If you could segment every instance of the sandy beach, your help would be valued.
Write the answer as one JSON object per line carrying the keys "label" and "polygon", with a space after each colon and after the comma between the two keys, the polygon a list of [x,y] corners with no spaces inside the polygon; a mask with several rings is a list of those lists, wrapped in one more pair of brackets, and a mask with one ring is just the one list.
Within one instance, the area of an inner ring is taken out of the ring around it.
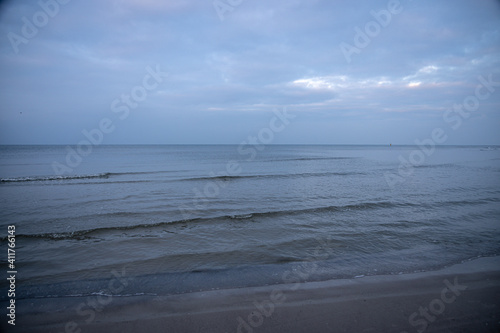
{"label": "sandy beach", "polygon": [[[167,296],[143,296],[102,298],[103,302],[94,312],[80,306],[89,299],[85,297],[26,299],[17,301],[16,331],[21,332],[249,332],[498,332],[500,328],[500,256],[469,261],[436,271],[386,276],[372,276],[349,279],[299,283],[247,288],[209,291]],[[4,320],[2,327],[8,326]]]}

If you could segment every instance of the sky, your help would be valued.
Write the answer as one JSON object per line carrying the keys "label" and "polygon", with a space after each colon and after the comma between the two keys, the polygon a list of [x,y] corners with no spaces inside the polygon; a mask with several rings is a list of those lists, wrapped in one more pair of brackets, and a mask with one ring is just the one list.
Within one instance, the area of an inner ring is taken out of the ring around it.
{"label": "sky", "polygon": [[[91,137],[96,144],[239,144],[252,135],[273,144],[414,144],[416,140],[433,139],[432,132],[440,128],[446,137],[442,144],[500,145],[500,0],[359,0],[353,1],[319,0],[49,0],[33,1],[17,0],[1,2],[0,12],[0,144],[75,144]],[[288,115],[285,121],[275,122],[276,112]]]}

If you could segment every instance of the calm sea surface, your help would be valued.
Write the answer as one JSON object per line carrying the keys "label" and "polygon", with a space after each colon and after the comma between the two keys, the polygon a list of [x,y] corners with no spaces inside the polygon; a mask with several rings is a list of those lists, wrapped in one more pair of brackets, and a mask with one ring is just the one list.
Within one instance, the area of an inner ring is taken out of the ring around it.
{"label": "calm sea surface", "polygon": [[[412,167],[401,162],[401,158],[408,160],[419,148],[411,146],[276,146],[243,147],[229,146],[98,146],[87,156],[71,160],[65,146],[0,146],[0,222],[2,246],[5,250],[8,224],[16,227],[16,259],[20,297],[50,297],[99,293],[114,271],[123,272],[131,281],[125,294],[164,294],[197,290],[284,282],[289,272],[302,271],[302,281],[381,274],[395,274],[434,269],[476,257],[500,254],[500,149],[496,147],[439,147]],[[69,167],[63,173],[54,171],[53,162]],[[0,257],[2,267],[6,267],[7,254]]]}

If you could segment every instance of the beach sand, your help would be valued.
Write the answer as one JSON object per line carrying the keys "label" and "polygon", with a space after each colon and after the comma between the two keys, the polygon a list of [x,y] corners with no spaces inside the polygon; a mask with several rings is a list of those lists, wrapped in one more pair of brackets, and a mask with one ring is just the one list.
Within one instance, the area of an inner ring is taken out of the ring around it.
{"label": "beach sand", "polygon": [[[152,296],[110,297],[99,311],[89,311],[89,307],[84,307],[77,313],[78,306],[88,301],[88,297],[51,298],[17,300],[16,332],[276,332],[493,332],[500,332],[500,257],[489,257],[469,261],[436,271],[384,276],[369,276],[360,278],[275,285],[269,286],[200,292],[167,296]],[[4,317],[2,328],[9,328]]]}

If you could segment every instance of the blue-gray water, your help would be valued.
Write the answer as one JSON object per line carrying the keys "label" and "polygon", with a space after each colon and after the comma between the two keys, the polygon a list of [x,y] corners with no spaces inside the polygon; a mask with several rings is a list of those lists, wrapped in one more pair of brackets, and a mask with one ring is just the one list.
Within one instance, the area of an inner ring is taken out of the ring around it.
{"label": "blue-gray water", "polygon": [[[285,272],[310,267],[301,279],[310,280],[430,270],[480,256],[500,254],[500,149],[496,147],[438,147],[415,166],[401,168],[400,156],[406,159],[420,148],[411,146],[244,146],[216,146],[98,146],[80,161],[70,160],[71,172],[57,174],[53,167],[54,161],[67,166],[68,150],[63,146],[0,146],[0,197],[2,245],[6,245],[7,225],[16,226],[16,261],[21,295],[41,297],[99,293],[100,281],[110,280],[113,270],[126,272],[131,281],[128,292],[132,294],[149,293],[154,294],[283,282]],[[387,174],[397,175],[399,167],[401,172],[396,184],[388,184]],[[0,258],[4,268],[7,255]]]}

